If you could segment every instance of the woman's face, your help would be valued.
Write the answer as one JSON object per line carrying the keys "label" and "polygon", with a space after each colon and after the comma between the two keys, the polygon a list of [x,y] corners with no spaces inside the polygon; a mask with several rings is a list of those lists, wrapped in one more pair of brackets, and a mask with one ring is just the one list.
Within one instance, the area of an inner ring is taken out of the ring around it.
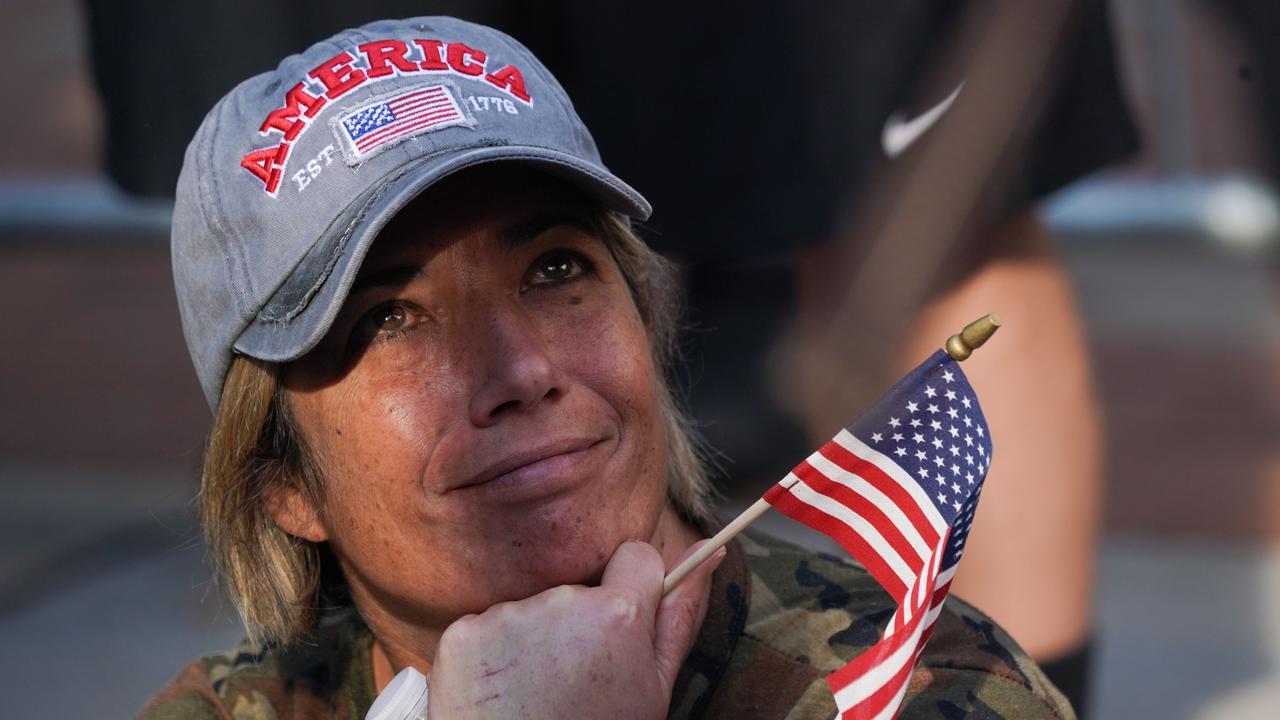
{"label": "woman's face", "polygon": [[320,347],[290,366],[284,380],[292,412],[326,479],[326,494],[317,514],[295,497],[275,515],[285,529],[314,541],[328,540],[363,611],[414,624],[440,627],[462,614],[481,611],[498,601],[524,598],[556,584],[591,582],[621,541],[655,538],[674,516],[665,503],[666,444],[647,329],[624,280],[603,242],[585,228],[586,206],[575,193],[539,173],[502,167],[467,170],[430,190],[398,215],[373,244],[344,307]]}

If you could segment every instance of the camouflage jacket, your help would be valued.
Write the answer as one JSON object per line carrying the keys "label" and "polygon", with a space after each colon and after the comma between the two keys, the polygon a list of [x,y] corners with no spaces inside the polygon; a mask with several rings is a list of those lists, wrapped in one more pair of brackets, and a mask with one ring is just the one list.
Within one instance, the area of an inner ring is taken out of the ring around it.
{"label": "camouflage jacket", "polygon": [[[702,627],[676,682],[669,718],[828,720],[837,712],[825,676],[875,643],[895,607],[875,581],[852,561],[811,552],[766,536],[751,533],[736,540],[713,579],[712,600]],[[363,719],[374,697],[370,631],[355,617],[324,629],[314,644],[283,650],[243,646],[227,654],[209,656],[189,665],[142,710],[142,720],[188,720]],[[982,613],[953,597],[949,599],[911,681],[899,718],[1075,718],[1069,705],[1013,640]]]}

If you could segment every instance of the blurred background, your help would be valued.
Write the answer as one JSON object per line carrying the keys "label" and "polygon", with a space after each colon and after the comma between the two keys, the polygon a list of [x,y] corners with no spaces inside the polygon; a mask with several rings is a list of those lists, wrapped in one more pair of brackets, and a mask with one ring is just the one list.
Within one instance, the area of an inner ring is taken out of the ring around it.
{"label": "blurred background", "polygon": [[[1280,491],[1280,212],[1274,187],[1280,120],[1280,66],[1273,45],[1280,19],[1266,3],[1153,0],[1113,0],[1103,8],[1115,54],[1116,82],[1137,139],[1063,184],[1026,199],[1050,232],[1079,301],[1103,426],[1101,535],[1094,593],[1089,718],[1267,718],[1280,706]],[[200,116],[185,111],[199,89],[218,97],[245,75],[190,80],[189,65],[220,62],[206,52],[129,78],[129,63],[110,64],[116,46],[147,41],[118,29],[155,26],[143,3],[6,0],[0,7],[0,45],[11,108],[0,116],[0,308],[7,323],[0,361],[0,609],[0,676],[13,717],[128,716],[198,653],[228,647],[240,638],[238,621],[211,581],[191,503],[209,415],[185,352],[171,283],[167,242],[174,164]],[[673,166],[627,167],[644,156],[600,130],[623,97],[596,93],[574,58],[611,41],[595,33],[573,53],[525,41],[564,78],[611,166],[649,195],[658,211],[645,232],[683,264],[690,291],[690,333],[681,378],[720,462],[726,514],[754,499],[761,487],[813,449],[780,381],[776,343],[794,324],[793,280],[776,253],[718,265],[682,245],[683,233],[713,231],[663,218],[664,200],[718,172]],[[409,12],[450,12],[492,23],[525,40],[590,31],[589,21],[564,24],[530,9],[516,28],[489,3],[401,3]],[[319,14],[312,35],[264,49],[261,59],[239,57],[256,71],[351,22]],[[804,542],[822,542],[773,517],[768,528]],[[718,26],[690,24],[682,37],[716,32]],[[730,235],[743,220],[710,216]],[[791,222],[783,202],[771,218],[751,222]],[[805,168],[783,167],[784,182]],[[122,121],[121,106],[140,113]]]}

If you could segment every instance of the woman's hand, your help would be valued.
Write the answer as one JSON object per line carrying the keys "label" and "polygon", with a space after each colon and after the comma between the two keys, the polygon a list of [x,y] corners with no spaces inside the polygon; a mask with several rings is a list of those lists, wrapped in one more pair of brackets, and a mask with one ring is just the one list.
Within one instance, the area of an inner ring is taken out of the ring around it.
{"label": "woman's hand", "polygon": [[665,597],[660,598],[665,565],[658,551],[646,543],[633,541],[622,544],[611,558],[599,587],[559,586],[522,601],[499,603],[481,614],[463,617],[448,627],[440,641],[431,670],[428,717],[432,720],[463,718],[632,718],[650,720],[666,716],[676,676],[690,647],[704,611],[711,572],[723,557],[723,549]]}

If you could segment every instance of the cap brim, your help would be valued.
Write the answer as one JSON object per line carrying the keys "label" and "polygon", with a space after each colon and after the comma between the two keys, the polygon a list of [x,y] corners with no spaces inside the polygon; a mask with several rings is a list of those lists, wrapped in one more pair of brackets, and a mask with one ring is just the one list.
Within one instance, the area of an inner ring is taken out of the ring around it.
{"label": "cap brim", "polygon": [[497,146],[476,148],[442,158],[438,156],[415,161],[375,186],[340,214],[234,343],[237,352],[270,362],[287,362],[303,356],[320,342],[338,314],[372,242],[386,224],[411,201],[439,180],[467,168],[495,162],[516,162],[533,166],[568,181],[612,210],[643,221],[651,214],[650,205],[638,192],[601,167],[565,153],[538,147]]}

